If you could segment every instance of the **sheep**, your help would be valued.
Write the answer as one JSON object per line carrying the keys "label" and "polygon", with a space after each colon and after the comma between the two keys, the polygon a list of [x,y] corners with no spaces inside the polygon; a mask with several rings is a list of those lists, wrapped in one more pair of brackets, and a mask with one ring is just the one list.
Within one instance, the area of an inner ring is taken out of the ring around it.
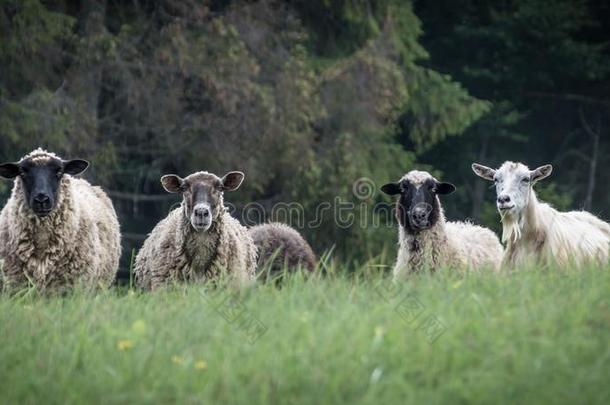
{"label": "sheep", "polygon": [[6,288],[12,290],[32,285],[42,291],[65,291],[78,285],[87,288],[107,288],[113,283],[118,267],[121,250],[119,222],[111,201],[101,188],[93,186],[85,180],[73,177],[84,172],[90,163],[82,159],[64,160],[53,153],[38,148],[22,158],[19,162],[0,164],[0,176],[6,179],[14,179],[14,184],[10,198],[0,213],[0,259],[4,260],[3,271]]}
{"label": "sheep", "polygon": [[294,271],[301,268],[309,272],[313,271],[316,265],[316,257],[311,247],[298,231],[287,225],[279,223],[270,223],[254,226],[248,230],[258,250],[258,268],[261,273],[260,277],[266,280],[276,278],[285,268],[289,271]]}
{"label": "sheep", "polygon": [[146,290],[155,290],[174,281],[191,282],[217,280],[226,274],[232,282],[242,285],[254,280],[256,261],[256,248],[246,228],[229,214],[223,203],[223,192],[236,190],[241,184],[245,175],[240,172],[230,172],[221,178],[211,173],[200,171],[183,178],[173,174],[166,175],[161,178],[162,185],[168,193],[182,193],[183,199],[181,206],[171,211],[166,218],[159,222],[144,243],[135,260],[134,271],[136,286]]}
{"label": "sheep", "polygon": [[472,165],[473,172],[478,176],[495,183],[497,198],[497,208],[500,214],[503,229],[502,242],[507,244],[502,266],[513,268],[527,264],[556,264],[562,267],[573,263],[578,267],[590,262],[607,263],[610,238],[610,225],[585,211],[559,212],[548,204],[539,201],[533,187],[538,182],[552,174],[553,167],[547,164],[531,170],[524,164],[507,161],[497,170],[476,163]]}
{"label": "sheep", "polygon": [[498,238],[491,230],[465,222],[447,222],[438,196],[452,194],[456,187],[450,183],[440,182],[427,172],[414,170],[404,175],[398,182],[385,184],[380,190],[389,195],[401,195],[397,201],[395,214],[399,224],[399,247],[397,259],[393,272],[395,281],[413,273],[426,269],[433,271],[443,266],[462,268],[467,267],[476,268],[487,267],[497,270],[501,262],[503,250]]}

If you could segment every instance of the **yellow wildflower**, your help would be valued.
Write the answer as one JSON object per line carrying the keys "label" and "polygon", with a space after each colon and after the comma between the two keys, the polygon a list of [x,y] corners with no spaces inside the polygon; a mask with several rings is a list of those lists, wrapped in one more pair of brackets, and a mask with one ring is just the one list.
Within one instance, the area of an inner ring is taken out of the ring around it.
{"label": "yellow wildflower", "polygon": [[203,370],[207,368],[207,364],[205,361],[199,360],[201,361],[197,361],[194,365],[194,368],[197,370]]}
{"label": "yellow wildflower", "polygon": [[135,344],[132,340],[124,339],[125,340],[120,340],[117,342],[117,346],[118,350],[123,351],[125,351],[131,349],[135,346]]}
{"label": "yellow wildflower", "polygon": [[171,361],[176,364],[180,365],[184,363],[184,359],[182,357],[174,355],[174,356],[171,357]]}
{"label": "yellow wildflower", "polygon": [[132,328],[133,332],[140,334],[144,333],[146,330],[146,324],[143,320],[139,319],[141,320],[137,320],[133,323]]}

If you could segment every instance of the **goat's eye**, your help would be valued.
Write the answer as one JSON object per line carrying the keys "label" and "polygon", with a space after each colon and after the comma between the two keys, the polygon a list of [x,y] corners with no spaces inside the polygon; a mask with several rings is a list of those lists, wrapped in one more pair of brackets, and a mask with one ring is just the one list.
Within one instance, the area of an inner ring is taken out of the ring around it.
{"label": "goat's eye", "polygon": [[530,181],[529,177],[524,177],[521,181],[524,183],[529,183]]}

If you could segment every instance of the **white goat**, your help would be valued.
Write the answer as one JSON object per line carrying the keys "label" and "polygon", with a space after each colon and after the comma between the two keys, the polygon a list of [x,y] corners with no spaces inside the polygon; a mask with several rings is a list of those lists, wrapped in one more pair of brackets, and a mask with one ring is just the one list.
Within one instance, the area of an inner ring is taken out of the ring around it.
{"label": "white goat", "polygon": [[556,263],[562,266],[569,264],[581,265],[593,261],[607,264],[610,239],[610,225],[585,211],[559,212],[548,204],[539,201],[533,188],[534,184],[550,175],[553,169],[551,165],[545,165],[531,171],[525,164],[507,161],[497,170],[475,163],[471,167],[478,176],[495,183],[497,195],[497,207],[500,214],[503,227],[502,241],[507,244],[503,264],[509,267],[513,267],[533,262],[538,263]]}

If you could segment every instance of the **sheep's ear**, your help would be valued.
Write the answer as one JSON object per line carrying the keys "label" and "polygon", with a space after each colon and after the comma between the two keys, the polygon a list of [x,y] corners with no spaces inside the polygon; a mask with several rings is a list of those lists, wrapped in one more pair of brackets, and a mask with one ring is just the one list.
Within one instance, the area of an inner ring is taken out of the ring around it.
{"label": "sheep's ear", "polygon": [[473,172],[478,176],[484,179],[491,181],[493,181],[496,172],[497,171],[489,167],[475,163],[473,163],[471,167],[472,167]]}
{"label": "sheep's ear", "polygon": [[19,164],[17,163],[3,163],[5,164],[0,164],[0,177],[7,179],[13,179],[19,175]]}
{"label": "sheep's ear", "polygon": [[183,190],[184,180],[180,177],[173,174],[168,174],[170,175],[165,175],[161,177],[161,181],[162,185],[167,192],[172,193],[181,193]]}
{"label": "sheep's ear", "polygon": [[453,184],[444,182],[438,182],[436,185],[435,189],[435,193],[439,195],[447,195],[453,193],[456,189],[456,188]]}
{"label": "sheep's ear", "polygon": [[530,178],[532,183],[534,183],[544,179],[549,176],[552,173],[553,169],[552,165],[548,164],[539,167],[532,171],[530,171]]}
{"label": "sheep's ear", "polygon": [[75,160],[63,161],[63,170],[65,174],[73,175],[77,175],[83,173],[89,166],[89,162],[85,160],[79,159],[73,159]]}
{"label": "sheep's ear", "polygon": [[228,173],[221,179],[222,183],[222,187],[223,191],[233,191],[239,188],[245,176],[244,173],[237,171],[233,171]]}
{"label": "sheep's ear", "polygon": [[388,195],[393,195],[400,194],[401,192],[399,183],[396,183],[392,182],[386,184],[381,187],[381,191]]}

